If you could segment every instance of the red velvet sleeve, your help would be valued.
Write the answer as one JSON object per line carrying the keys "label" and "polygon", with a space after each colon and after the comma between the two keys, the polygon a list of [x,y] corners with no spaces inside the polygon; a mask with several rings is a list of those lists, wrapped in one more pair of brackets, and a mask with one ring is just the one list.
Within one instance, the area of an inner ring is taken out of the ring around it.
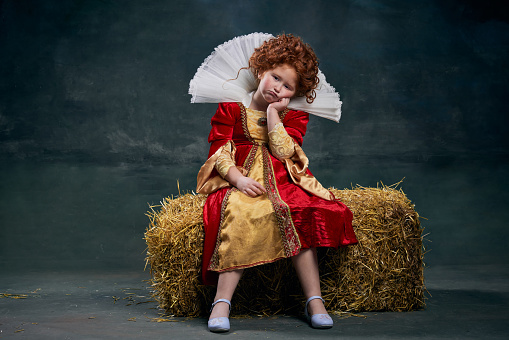
{"label": "red velvet sleeve", "polygon": [[283,120],[283,124],[288,134],[302,147],[303,139],[307,129],[307,124],[309,120],[309,114],[305,112],[301,111],[289,111]]}
{"label": "red velvet sleeve", "polygon": [[217,110],[215,115],[212,117],[211,122],[212,128],[209,135],[208,140],[211,144],[208,157],[214,154],[220,147],[224,145],[227,141],[232,139],[234,127],[237,120],[239,118],[236,114],[236,112],[233,108],[233,103],[220,103]]}

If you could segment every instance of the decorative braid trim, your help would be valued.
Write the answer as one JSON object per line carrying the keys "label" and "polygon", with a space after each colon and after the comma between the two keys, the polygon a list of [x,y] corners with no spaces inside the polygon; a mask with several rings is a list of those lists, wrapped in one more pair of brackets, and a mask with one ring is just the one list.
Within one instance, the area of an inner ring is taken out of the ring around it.
{"label": "decorative braid trim", "polygon": [[234,190],[237,191],[238,189],[234,187],[230,188],[229,188],[222,202],[221,209],[221,213],[220,211],[221,217],[220,224],[216,238],[216,243],[213,254],[210,261],[208,269],[213,271],[217,269],[219,265],[219,256],[218,252],[221,242],[221,232],[224,222],[224,214],[229,198],[231,194]]}
{"label": "decorative braid trim", "polygon": [[250,134],[247,123],[247,115],[245,106],[240,102],[236,103],[239,105],[241,114],[241,118],[242,126],[244,133],[245,137],[251,142],[255,144],[254,140]]}
{"label": "decorative braid trim", "polygon": [[283,256],[264,261],[261,261],[249,264],[243,265],[233,266],[225,269],[217,270],[218,273],[234,270],[241,269],[250,268],[261,265],[272,263],[277,261],[283,259],[287,258],[287,256]]}
{"label": "decorative braid trim", "polygon": [[287,107],[284,111],[280,112],[278,112],[279,117],[281,121],[283,121],[286,115],[290,110]]}
{"label": "decorative braid trim", "polygon": [[267,192],[268,197],[272,204],[276,216],[277,222],[283,242],[286,257],[294,256],[300,251],[301,245],[300,241],[291,217],[291,212],[289,206],[281,199],[275,183],[275,177],[269,152],[266,146],[262,145],[262,151],[264,167],[264,182]]}

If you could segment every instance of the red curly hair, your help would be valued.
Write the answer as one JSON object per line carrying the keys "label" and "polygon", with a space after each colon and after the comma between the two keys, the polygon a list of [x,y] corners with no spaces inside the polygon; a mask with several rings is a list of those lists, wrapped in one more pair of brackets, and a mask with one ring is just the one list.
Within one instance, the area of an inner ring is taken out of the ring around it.
{"label": "red curly hair", "polygon": [[249,60],[249,67],[257,79],[267,71],[284,64],[288,64],[296,70],[298,77],[298,82],[296,96],[305,96],[308,103],[312,103],[316,96],[315,90],[319,82],[318,76],[318,59],[310,46],[302,41],[302,39],[291,34],[282,34],[263,43],[260,47],[256,48]]}

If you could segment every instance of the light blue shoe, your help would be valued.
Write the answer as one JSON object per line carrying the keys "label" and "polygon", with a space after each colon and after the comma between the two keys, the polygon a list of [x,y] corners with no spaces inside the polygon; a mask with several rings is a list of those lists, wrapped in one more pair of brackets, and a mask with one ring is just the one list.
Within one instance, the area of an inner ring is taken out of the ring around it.
{"label": "light blue shoe", "polygon": [[308,313],[308,306],[309,302],[315,299],[319,299],[323,302],[325,301],[319,296],[312,296],[306,301],[305,308],[305,315],[307,319],[310,323],[313,328],[323,329],[332,328],[333,326],[333,321],[331,317],[327,314],[315,314],[310,316]]}
{"label": "light blue shoe", "polygon": [[[230,329],[229,317],[217,317],[217,318],[209,319],[208,322],[208,327],[209,331],[214,332],[228,332]],[[224,302],[228,304],[229,305],[229,309],[231,309],[231,303],[229,300],[223,299],[218,299],[213,303],[210,311],[212,312],[212,310],[217,303],[220,302]]]}

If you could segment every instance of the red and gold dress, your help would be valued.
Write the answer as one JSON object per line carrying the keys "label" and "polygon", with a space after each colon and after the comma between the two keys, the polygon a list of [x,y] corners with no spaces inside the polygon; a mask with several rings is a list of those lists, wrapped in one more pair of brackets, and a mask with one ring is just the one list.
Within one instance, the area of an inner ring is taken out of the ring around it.
{"label": "red and gold dress", "polygon": [[[217,283],[217,273],[260,265],[296,255],[303,249],[317,247],[338,247],[357,243],[352,226],[352,213],[313,177],[308,168],[308,160],[301,148],[309,117],[308,113],[291,109],[279,113],[282,124],[278,124],[269,133],[266,124],[266,112],[248,109],[242,103],[220,103],[218,109],[211,122],[212,128],[209,136],[210,150],[208,159],[202,167],[198,175],[197,193],[208,194],[203,213],[205,234],[202,270],[203,284],[213,284]],[[235,166],[245,175],[261,183],[268,192],[253,198],[242,193],[223,178],[231,166]]]}

